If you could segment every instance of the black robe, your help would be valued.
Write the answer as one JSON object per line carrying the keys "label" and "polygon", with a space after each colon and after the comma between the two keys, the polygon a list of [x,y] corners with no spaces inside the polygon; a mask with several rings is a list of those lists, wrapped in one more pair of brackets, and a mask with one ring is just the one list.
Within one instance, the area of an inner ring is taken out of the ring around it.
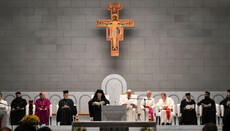
{"label": "black robe", "polygon": [[[27,103],[26,100],[20,97],[17,98],[16,98],[12,101],[11,105],[11,109],[14,108],[15,110],[10,112],[10,116],[11,124],[13,125],[17,125],[21,124],[18,122],[21,121],[24,116],[25,116],[26,112],[26,107]],[[21,109],[24,108],[24,110]]]}
{"label": "black robe", "polygon": [[[71,125],[73,121],[73,116],[77,114],[76,107],[74,106],[74,102],[70,99],[63,99],[59,101],[59,108],[57,114],[57,122],[60,122],[60,125]],[[71,108],[66,108],[62,109],[62,108],[65,104],[66,105],[70,107]]]}
{"label": "black robe", "polygon": [[101,100],[98,100],[97,97],[95,97],[89,101],[88,104],[89,109],[90,117],[93,117],[93,120],[96,121],[101,121],[101,105],[97,106],[99,105],[92,105],[93,102],[99,102],[103,101],[106,103],[104,105],[111,103],[104,97],[101,98]]}
{"label": "black robe", "polygon": [[229,119],[230,115],[230,107],[226,105],[229,100],[230,102],[230,98],[226,97],[227,98],[220,102],[221,103],[219,104],[224,106],[224,116],[223,121],[224,125],[226,122],[228,126],[230,123],[230,119],[229,121],[230,117]]}
{"label": "black robe", "polygon": [[185,101],[187,100],[185,99],[181,101],[180,109],[182,114],[181,123],[181,124],[188,125],[197,125],[197,121],[195,108],[191,110],[190,109],[184,110],[184,108],[188,105],[193,105],[193,103],[195,107],[196,104],[194,100],[192,100],[189,102]]}
{"label": "black robe", "polygon": [[202,114],[202,124],[211,123],[215,123],[216,125],[216,108],[215,101],[209,98],[208,99],[204,99],[199,102],[198,105],[199,107],[202,103],[207,104],[211,104],[211,106],[209,107],[203,107]]}

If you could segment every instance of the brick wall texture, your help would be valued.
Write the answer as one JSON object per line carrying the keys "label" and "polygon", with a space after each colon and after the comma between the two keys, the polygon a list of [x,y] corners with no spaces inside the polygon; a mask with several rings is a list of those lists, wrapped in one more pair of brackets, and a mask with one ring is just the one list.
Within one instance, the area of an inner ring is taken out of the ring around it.
{"label": "brick wall texture", "polygon": [[[5,92],[10,91],[61,91],[65,89],[84,92],[93,91],[101,87],[101,83],[106,76],[110,74],[119,74],[125,78],[129,88],[135,91],[143,91],[147,90],[158,91],[202,91],[206,90],[215,91],[224,91],[230,88],[230,0],[0,0],[0,90]],[[122,2],[123,9],[120,13],[120,19],[135,19],[135,28],[125,28],[125,34],[124,41],[120,42],[120,57],[110,57],[110,42],[106,41],[105,36],[105,28],[96,28],[96,19],[110,19],[110,12],[106,10],[108,2]]]}

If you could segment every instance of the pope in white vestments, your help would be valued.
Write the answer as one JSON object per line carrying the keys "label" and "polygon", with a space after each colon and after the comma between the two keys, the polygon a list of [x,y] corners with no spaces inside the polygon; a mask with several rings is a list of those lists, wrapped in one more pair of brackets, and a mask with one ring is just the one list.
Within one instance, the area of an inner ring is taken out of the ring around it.
{"label": "pope in white vestments", "polygon": [[150,121],[155,121],[155,119],[153,111],[156,105],[155,106],[155,102],[154,98],[151,97],[151,91],[147,91],[146,93],[146,97],[141,101],[141,110],[142,108],[141,115],[141,120],[143,121],[147,121],[152,120]]}
{"label": "pope in white vestments", "polygon": [[174,103],[174,100],[173,102],[172,98],[166,96],[166,93],[162,93],[161,96],[162,100],[161,98],[157,104],[157,106],[160,112],[161,124],[162,125],[166,124],[167,125],[172,124],[173,119],[173,115],[172,111]]}
{"label": "pope in white vestments", "polygon": [[125,96],[121,97],[120,101],[120,105],[123,105],[127,107],[127,121],[136,121],[136,112],[137,102],[137,98],[133,97],[132,92],[133,91],[129,90],[125,93],[128,95],[123,95]]}

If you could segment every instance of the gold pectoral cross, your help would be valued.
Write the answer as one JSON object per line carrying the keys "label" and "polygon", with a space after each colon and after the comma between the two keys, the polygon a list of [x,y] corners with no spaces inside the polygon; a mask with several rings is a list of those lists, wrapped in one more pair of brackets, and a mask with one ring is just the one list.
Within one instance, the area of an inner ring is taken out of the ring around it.
{"label": "gold pectoral cross", "polygon": [[119,56],[119,41],[123,41],[124,37],[124,27],[134,27],[134,20],[128,19],[123,19],[119,20],[119,10],[123,9],[122,8],[122,4],[120,3],[108,3],[107,7],[108,8],[106,9],[111,11],[111,19],[97,19],[96,22],[96,27],[106,27],[106,39],[107,41],[111,41],[111,56]]}

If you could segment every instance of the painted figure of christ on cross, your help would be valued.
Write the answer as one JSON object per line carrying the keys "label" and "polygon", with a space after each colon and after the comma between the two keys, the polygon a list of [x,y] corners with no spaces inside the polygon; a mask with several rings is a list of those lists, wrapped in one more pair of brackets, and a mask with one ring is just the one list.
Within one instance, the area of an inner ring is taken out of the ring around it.
{"label": "painted figure of christ on cross", "polygon": [[96,27],[106,27],[106,39],[107,41],[111,41],[111,56],[119,56],[119,41],[123,41],[124,37],[124,27],[134,27],[134,20],[128,19],[123,19],[119,20],[119,10],[123,9],[122,8],[122,3],[108,3],[107,8],[107,10],[111,11],[111,19],[97,19],[96,22]]}

